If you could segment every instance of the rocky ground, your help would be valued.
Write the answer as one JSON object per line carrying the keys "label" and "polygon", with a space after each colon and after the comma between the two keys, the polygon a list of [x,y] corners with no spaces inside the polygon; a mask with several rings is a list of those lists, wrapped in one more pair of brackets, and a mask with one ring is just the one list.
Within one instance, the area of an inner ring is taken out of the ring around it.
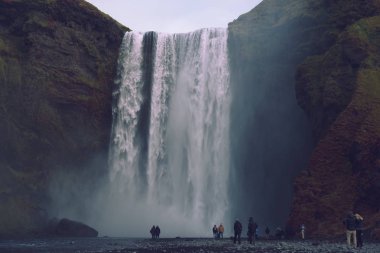
{"label": "rocky ground", "polygon": [[94,238],[90,239],[50,239],[28,240],[18,241],[14,240],[0,241],[0,252],[15,252],[19,253],[30,252],[34,253],[41,252],[45,253],[50,252],[56,253],[60,252],[67,253],[78,253],[80,252],[93,253],[97,252],[102,253],[117,253],[115,252],[128,253],[157,252],[162,253],[181,252],[185,253],[194,252],[200,253],[213,252],[241,252],[264,253],[337,253],[360,252],[376,253],[380,252],[380,243],[366,243],[364,247],[359,250],[349,249],[344,242],[318,241],[313,240],[297,241],[259,240],[255,245],[251,245],[244,241],[239,245],[234,245],[230,239],[219,240],[207,239],[162,239],[155,241],[147,239],[106,238]]}

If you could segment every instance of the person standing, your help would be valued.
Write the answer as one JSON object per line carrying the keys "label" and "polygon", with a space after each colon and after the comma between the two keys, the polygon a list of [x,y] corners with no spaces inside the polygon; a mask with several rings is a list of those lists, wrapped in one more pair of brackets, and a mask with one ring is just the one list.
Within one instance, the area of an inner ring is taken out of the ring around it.
{"label": "person standing", "polygon": [[152,239],[155,239],[155,235],[156,227],[153,225],[150,231]]}
{"label": "person standing", "polygon": [[[352,211],[348,212],[347,216],[343,222],[346,228],[346,232],[347,242],[348,247],[352,247],[356,248],[357,244],[356,231],[356,219]],[[352,239],[352,243],[351,241]]]}
{"label": "person standing", "polygon": [[247,234],[248,236],[248,240],[250,244],[255,244],[255,233],[257,228],[257,224],[254,222],[252,217],[249,218],[248,226],[248,230]]}
{"label": "person standing", "polygon": [[219,238],[223,238],[224,228],[224,227],[221,223],[218,228],[218,230]]}
{"label": "person standing", "polygon": [[217,226],[215,224],[212,229],[214,239],[215,238],[216,239],[217,238],[218,230]]}
{"label": "person standing", "polygon": [[363,246],[363,220],[364,220],[362,216],[357,213],[355,214],[356,224],[356,233],[357,243],[357,247],[360,248]]}
{"label": "person standing", "polygon": [[266,238],[269,239],[270,237],[270,231],[269,227],[266,227],[265,231],[266,235]]}
{"label": "person standing", "polygon": [[160,236],[160,232],[161,232],[159,227],[157,224],[156,228],[155,233],[156,238],[158,239]]}
{"label": "person standing", "polygon": [[235,245],[237,240],[240,245],[241,242],[241,237],[242,229],[242,225],[238,219],[236,219],[234,225],[234,243]]}
{"label": "person standing", "polygon": [[305,238],[305,226],[303,223],[300,227],[301,237],[302,240],[306,239]]}

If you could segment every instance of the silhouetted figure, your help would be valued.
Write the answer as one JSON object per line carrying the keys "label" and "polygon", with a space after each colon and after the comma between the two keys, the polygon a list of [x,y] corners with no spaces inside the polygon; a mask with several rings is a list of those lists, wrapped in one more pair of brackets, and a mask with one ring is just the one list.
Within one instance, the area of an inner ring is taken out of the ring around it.
{"label": "silhouetted figure", "polygon": [[157,224],[155,231],[155,235],[157,239],[160,237],[160,232],[161,232],[159,227]]}
{"label": "silhouetted figure", "polygon": [[212,229],[214,239],[215,238],[216,239],[218,235],[218,229],[216,225],[214,225]]}
{"label": "silhouetted figure", "polygon": [[154,226],[153,225],[150,231],[152,238],[153,240],[155,237],[156,227]]}
{"label": "silhouetted figure", "polygon": [[362,216],[357,213],[355,214],[356,222],[356,231],[357,243],[357,247],[361,248],[363,245],[363,220],[364,220]]}
{"label": "silhouetted figure", "polygon": [[252,217],[250,217],[249,220],[248,225],[248,229],[247,234],[249,243],[251,244],[255,244],[255,235],[257,227],[258,227],[256,223],[254,222]]}
{"label": "silhouetted figure", "polygon": [[218,236],[219,238],[223,238],[224,231],[224,227],[221,223],[218,228]]}
{"label": "silhouetted figure", "polygon": [[242,225],[236,218],[234,225],[234,243],[236,244],[237,239],[239,244],[241,243],[241,241]]}
{"label": "silhouetted figure", "polygon": [[304,240],[305,238],[305,230],[306,228],[304,224],[303,223],[300,227],[301,239]]}
{"label": "silhouetted figure", "polygon": [[270,231],[269,227],[266,227],[265,232],[267,239],[269,239],[270,235]]}
{"label": "silhouetted figure", "polygon": [[[346,227],[347,244],[349,248],[350,247],[352,246],[352,247],[356,248],[357,244],[356,231],[356,226],[357,222],[355,217],[352,211],[349,211],[347,215],[343,222],[343,223]],[[352,243],[351,241],[352,239]]]}

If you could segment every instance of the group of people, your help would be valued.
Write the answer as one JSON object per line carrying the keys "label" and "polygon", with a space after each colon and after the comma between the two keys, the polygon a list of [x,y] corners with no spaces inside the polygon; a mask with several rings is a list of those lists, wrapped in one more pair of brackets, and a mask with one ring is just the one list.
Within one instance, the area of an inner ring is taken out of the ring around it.
{"label": "group of people", "polygon": [[161,230],[160,229],[158,225],[156,226],[153,225],[150,231],[152,238],[153,239],[158,239],[160,235]]}
{"label": "group of people", "polygon": [[[355,215],[351,210],[347,215],[343,222],[346,228],[347,243],[349,247],[360,248],[363,246],[363,217],[357,213]],[[251,216],[248,221],[247,230],[248,242],[251,244],[255,244],[255,240],[257,237],[258,225]],[[234,236],[233,240],[236,245],[236,242],[241,243],[241,234],[243,230],[242,224],[237,218],[234,223]],[[212,229],[214,239],[223,238],[224,230],[225,230],[223,224],[220,224],[218,228],[215,224]],[[152,227],[150,231],[153,240],[159,238],[161,230],[158,225]],[[284,232],[281,228],[277,228],[275,235],[280,239],[284,236]],[[300,227],[300,231],[301,239],[305,239],[305,232],[306,228],[303,223]],[[270,232],[269,228],[266,226],[265,233],[267,238],[269,238]]]}
{"label": "group of people", "polygon": [[[248,221],[248,231],[247,229],[248,242],[251,244],[255,244],[256,234],[258,227],[257,223],[255,222],[254,221],[252,217],[250,217]],[[243,227],[241,223],[238,219],[236,219],[234,225],[234,243],[238,242],[240,245],[241,241],[241,235],[243,228]]]}
{"label": "group of people", "polygon": [[346,228],[346,231],[347,243],[349,247],[360,248],[363,246],[363,237],[362,239],[363,233],[363,217],[357,213],[355,215],[351,210],[347,215],[343,222]]}
{"label": "group of people", "polygon": [[224,231],[224,227],[221,223],[218,228],[215,224],[212,229],[213,235],[214,238],[216,239],[223,238]]}

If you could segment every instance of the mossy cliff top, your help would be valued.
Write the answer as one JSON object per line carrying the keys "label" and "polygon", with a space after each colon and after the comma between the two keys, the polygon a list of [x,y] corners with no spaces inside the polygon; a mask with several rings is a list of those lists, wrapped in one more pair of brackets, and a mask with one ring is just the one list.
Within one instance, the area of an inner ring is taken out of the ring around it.
{"label": "mossy cliff top", "polygon": [[[106,166],[106,156],[112,119],[111,112],[111,98],[119,48],[124,34],[129,29],[124,27],[86,2],[79,0],[39,0],[35,1],[1,0],[0,5],[0,236],[17,236],[38,233],[45,224],[49,216],[47,208],[52,201],[47,193],[54,189],[48,188],[53,176],[61,171],[77,171],[79,176],[84,170],[89,175],[102,173]],[[92,178],[82,178],[83,182],[92,181]]]}

